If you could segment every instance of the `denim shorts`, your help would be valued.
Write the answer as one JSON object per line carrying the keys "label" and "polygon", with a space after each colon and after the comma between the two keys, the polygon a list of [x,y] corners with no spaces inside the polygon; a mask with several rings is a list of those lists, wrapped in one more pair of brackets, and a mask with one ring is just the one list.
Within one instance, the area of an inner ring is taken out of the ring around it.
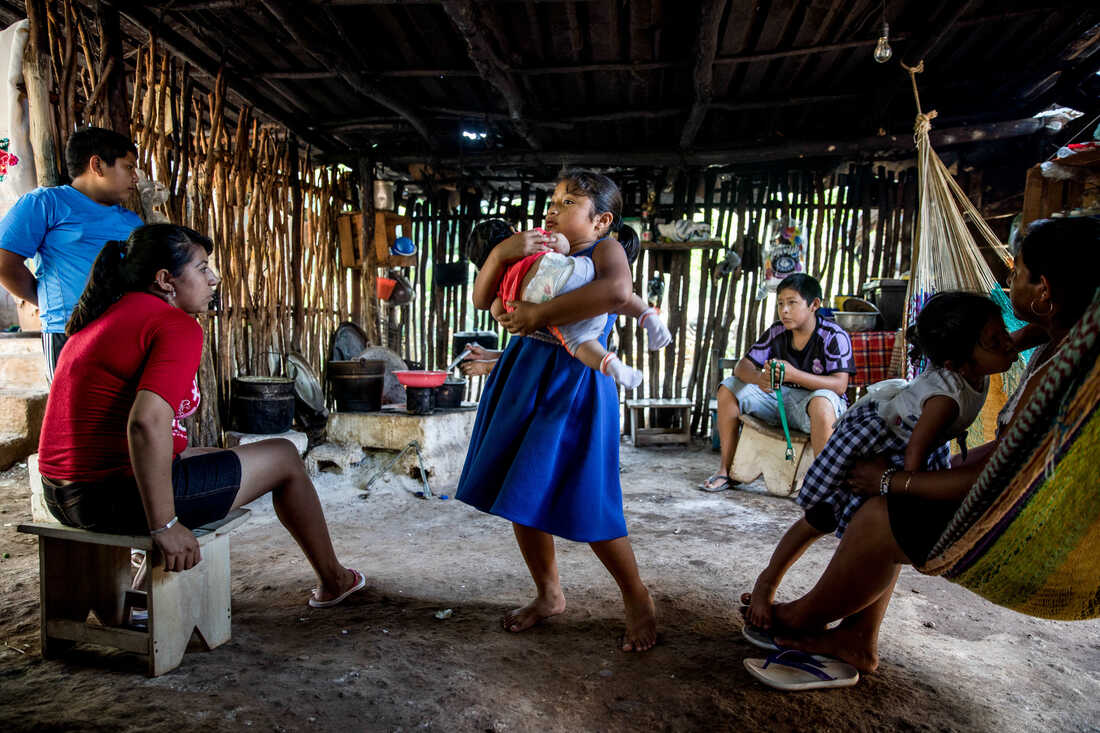
{"label": "denim shorts", "polygon": [[[784,406],[789,427],[804,433],[810,434],[810,420],[807,409],[812,398],[821,397],[829,401],[838,418],[847,406],[845,400],[835,392],[823,389],[811,390],[784,385],[782,391]],[[733,393],[737,400],[741,413],[753,416],[775,426],[781,425],[778,409],[778,402],[774,393],[769,394],[756,385],[743,382],[734,375],[724,380],[721,385]]]}
{"label": "denim shorts", "polygon": [[[134,476],[121,476],[117,478],[97,481],[76,481],[62,485],[44,476],[42,480],[45,501],[50,511],[62,524],[98,532],[132,534],[147,534],[149,527],[141,497]],[[239,457],[230,449],[173,460],[172,477],[175,511],[180,524],[192,529],[222,518],[229,512],[240,488],[242,472]]]}

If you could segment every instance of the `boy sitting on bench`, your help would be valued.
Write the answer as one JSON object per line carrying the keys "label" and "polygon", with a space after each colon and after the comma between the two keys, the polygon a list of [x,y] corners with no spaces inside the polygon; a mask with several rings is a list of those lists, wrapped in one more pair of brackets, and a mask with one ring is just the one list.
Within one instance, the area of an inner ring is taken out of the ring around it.
{"label": "boy sitting on bench", "polygon": [[777,312],[779,320],[763,332],[735,368],[734,375],[723,381],[718,390],[717,426],[721,447],[721,462],[718,470],[698,487],[706,491],[721,491],[734,486],[729,473],[737,447],[741,414],[751,415],[773,425],[780,425],[777,399],[771,384],[770,365],[774,361],[784,368],[783,397],[789,428],[808,433],[815,454],[820,452],[832,433],[836,420],[846,407],[845,395],[850,374],[856,373],[849,334],[832,320],[818,315],[822,297],[821,284],[813,277],[798,272],[782,280],[777,289]]}

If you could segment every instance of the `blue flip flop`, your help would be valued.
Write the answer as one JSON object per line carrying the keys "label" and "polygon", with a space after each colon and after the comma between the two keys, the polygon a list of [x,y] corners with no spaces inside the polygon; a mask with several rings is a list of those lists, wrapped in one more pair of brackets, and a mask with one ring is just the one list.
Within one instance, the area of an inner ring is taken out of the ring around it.
{"label": "blue flip flop", "polygon": [[745,625],[742,629],[742,636],[750,643],[759,648],[771,651],[783,651],[784,649],[777,644],[771,634],[762,628],[748,625]]}
{"label": "blue flip flop", "polygon": [[749,673],[764,684],[779,690],[794,691],[848,687],[858,683],[860,675],[856,668],[842,661],[820,655],[811,655],[798,650],[783,650],[764,659],[744,659],[743,664]]}

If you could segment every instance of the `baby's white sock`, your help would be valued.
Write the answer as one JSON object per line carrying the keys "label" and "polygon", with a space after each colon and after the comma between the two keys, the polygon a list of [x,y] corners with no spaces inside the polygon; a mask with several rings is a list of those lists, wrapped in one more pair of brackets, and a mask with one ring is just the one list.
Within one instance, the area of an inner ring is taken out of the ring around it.
{"label": "baby's white sock", "polygon": [[643,376],[640,371],[624,364],[616,355],[609,353],[602,359],[600,370],[603,374],[612,376],[616,383],[631,391],[641,384]]}
{"label": "baby's white sock", "polygon": [[658,312],[655,308],[651,307],[645,310],[639,317],[639,324],[643,326],[646,330],[648,335],[648,347],[651,352],[666,347],[671,341],[671,335],[667,326],[661,319]]}

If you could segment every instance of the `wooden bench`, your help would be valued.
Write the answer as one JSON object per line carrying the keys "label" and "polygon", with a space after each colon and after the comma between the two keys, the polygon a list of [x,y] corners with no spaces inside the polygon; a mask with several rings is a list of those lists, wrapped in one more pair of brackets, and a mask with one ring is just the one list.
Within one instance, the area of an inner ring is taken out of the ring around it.
{"label": "wooden bench", "polygon": [[[203,554],[200,563],[186,572],[166,572],[150,536],[102,534],[56,524],[19,524],[18,532],[39,535],[41,648],[44,657],[51,658],[71,647],[74,642],[86,642],[108,646],[147,656],[149,676],[158,676],[178,667],[195,630],[209,650],[230,640],[231,609],[229,531],[247,519],[248,510],[238,508],[221,520],[193,530]],[[130,548],[146,549],[150,562],[148,594],[145,599],[148,616],[147,629],[125,626],[128,607],[126,600],[131,583]],[[89,611],[94,612],[98,624],[89,623]]]}
{"label": "wooden bench", "polygon": [[[690,411],[693,403],[687,399],[635,399],[626,401],[625,405],[631,412],[631,440],[633,446],[683,443],[690,443]],[[651,428],[638,428],[642,412],[647,409],[658,410],[673,410],[679,412],[680,429],[670,429],[657,427]]]}
{"label": "wooden bench", "polygon": [[791,430],[791,440],[794,451],[794,461],[786,461],[786,439],[781,429],[769,425],[751,416],[741,414],[741,432],[730,473],[731,478],[736,482],[747,483],[755,480],[762,475],[768,493],[787,497],[797,492],[814,457],[808,434]]}

